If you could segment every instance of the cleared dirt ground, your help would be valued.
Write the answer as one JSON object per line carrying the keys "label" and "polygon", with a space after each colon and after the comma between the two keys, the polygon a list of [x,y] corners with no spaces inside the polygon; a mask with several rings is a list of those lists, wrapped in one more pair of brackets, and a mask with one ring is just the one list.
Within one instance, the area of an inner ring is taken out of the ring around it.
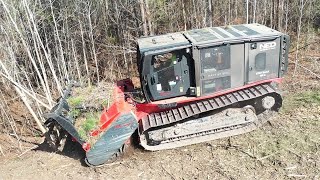
{"label": "cleared dirt ground", "polygon": [[[63,153],[49,152],[44,145],[36,146],[42,143],[43,138],[31,138],[25,137],[26,142],[22,143],[22,151],[8,153],[4,156],[0,154],[2,160],[0,164],[0,179],[320,179],[320,87],[319,80],[309,76],[294,78],[289,74],[284,84],[285,95],[284,106],[278,115],[274,116],[261,128],[250,133],[200,144],[169,150],[150,152],[137,148],[113,163],[94,168],[86,167],[81,160],[84,155],[76,151],[76,146]],[[5,135],[0,135],[1,147],[8,147],[10,139]]]}

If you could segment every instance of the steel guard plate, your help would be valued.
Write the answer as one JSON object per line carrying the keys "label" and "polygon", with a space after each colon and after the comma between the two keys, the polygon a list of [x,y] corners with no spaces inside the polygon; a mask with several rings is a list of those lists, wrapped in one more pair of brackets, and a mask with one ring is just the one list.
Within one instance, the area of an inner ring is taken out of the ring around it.
{"label": "steel guard plate", "polygon": [[[52,119],[54,120],[66,131],[78,142],[82,145],[84,142],[84,140],[82,140],[78,132],[75,128],[72,122],[68,119],[55,113],[48,113],[43,115],[46,119],[48,119],[47,121]],[[45,123],[46,125],[46,122]]]}
{"label": "steel guard plate", "polygon": [[104,163],[117,153],[124,143],[125,143],[138,127],[138,123],[135,116],[132,112],[127,112],[129,113],[123,113],[119,118],[112,122],[110,126],[93,146],[86,154],[86,162],[90,165],[96,166]]}

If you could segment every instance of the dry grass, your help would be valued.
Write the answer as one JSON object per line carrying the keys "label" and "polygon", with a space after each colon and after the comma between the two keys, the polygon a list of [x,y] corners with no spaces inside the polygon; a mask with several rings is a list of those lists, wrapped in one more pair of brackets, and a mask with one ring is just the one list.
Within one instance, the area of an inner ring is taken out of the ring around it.
{"label": "dry grass", "polygon": [[[231,169],[229,167],[230,174],[242,177],[250,177],[254,171],[246,171],[249,173],[240,174],[234,173],[237,168],[241,171],[238,172],[246,172],[245,169],[251,168],[258,172],[259,172],[258,179],[282,179],[286,177],[297,175],[305,176],[309,178],[313,178],[320,174],[320,166],[319,162],[320,158],[319,148],[320,142],[320,133],[319,129],[320,125],[320,102],[312,104],[302,104],[299,98],[307,99],[311,97],[311,96],[304,94],[294,94],[292,100],[291,98],[285,99],[284,107],[286,110],[281,112],[270,121],[270,124],[265,126],[261,129],[239,137],[233,138],[233,145],[240,147],[245,152],[251,156],[244,154],[242,156],[247,156],[245,161],[235,162],[235,159],[231,161],[233,166],[237,167],[236,169]],[[241,151],[235,153],[241,155]],[[291,106],[291,102],[296,105]],[[258,170],[263,168],[263,172]]]}
{"label": "dry grass", "polygon": [[[312,86],[308,90],[302,91],[294,91],[290,89],[284,98],[284,106],[280,113],[272,118],[269,124],[266,124],[261,128],[250,133],[237,136],[179,148],[175,149],[153,152],[147,152],[136,149],[132,155],[118,161],[119,163],[112,165],[94,169],[81,166],[78,159],[77,160],[56,154],[45,153],[37,151],[25,153],[24,158],[17,159],[0,166],[4,173],[3,178],[15,179],[21,177],[31,179],[35,176],[29,173],[32,170],[28,167],[39,169],[37,176],[69,178],[77,178],[81,179],[82,174],[90,175],[93,179],[101,179],[108,177],[111,179],[159,179],[160,176],[163,179],[302,179],[319,179],[320,175],[320,133],[319,129],[320,125],[320,105],[318,99],[320,89]],[[64,167],[60,164],[71,164],[72,168],[65,169],[66,173],[57,173],[53,169],[58,169]],[[304,83],[309,84],[314,84],[313,80]],[[13,169],[21,174],[11,173]],[[303,83],[299,81],[295,81],[296,84]],[[290,83],[285,84],[286,87],[292,84]]]}

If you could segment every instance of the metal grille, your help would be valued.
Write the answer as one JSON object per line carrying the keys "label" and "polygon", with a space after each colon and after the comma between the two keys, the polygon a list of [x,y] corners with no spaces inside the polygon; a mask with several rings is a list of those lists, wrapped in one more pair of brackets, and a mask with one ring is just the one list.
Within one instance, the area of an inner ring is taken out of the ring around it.
{"label": "metal grille", "polygon": [[214,40],[218,38],[212,34],[212,33],[205,29],[197,29],[195,30],[188,31],[188,33],[194,40],[198,42],[205,41]]}
{"label": "metal grille", "polygon": [[202,81],[202,94],[207,94],[222,90],[227,89],[231,87],[231,77],[229,76],[224,77],[217,78],[210,80],[206,80]]}
{"label": "metal grille", "polygon": [[202,49],[200,50],[201,56],[201,69],[202,73],[204,73],[221,70],[228,69],[230,69],[230,46],[228,46],[224,45],[226,46],[221,46],[213,47]]}
{"label": "metal grille", "polygon": [[240,31],[241,31],[247,35],[250,35],[248,36],[253,35],[258,35],[259,33],[243,25],[236,25],[232,27]]}

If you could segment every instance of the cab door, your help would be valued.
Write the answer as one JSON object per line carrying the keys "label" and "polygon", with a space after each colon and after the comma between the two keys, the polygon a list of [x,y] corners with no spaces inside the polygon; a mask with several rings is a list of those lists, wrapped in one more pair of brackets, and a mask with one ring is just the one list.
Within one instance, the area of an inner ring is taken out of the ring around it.
{"label": "cab door", "polygon": [[148,88],[150,99],[153,101],[159,100],[181,96],[186,95],[188,90],[190,87],[190,74],[189,62],[191,56],[187,53],[185,49],[179,50],[149,55],[145,58],[149,59],[148,64],[147,62],[150,71],[147,75]]}

